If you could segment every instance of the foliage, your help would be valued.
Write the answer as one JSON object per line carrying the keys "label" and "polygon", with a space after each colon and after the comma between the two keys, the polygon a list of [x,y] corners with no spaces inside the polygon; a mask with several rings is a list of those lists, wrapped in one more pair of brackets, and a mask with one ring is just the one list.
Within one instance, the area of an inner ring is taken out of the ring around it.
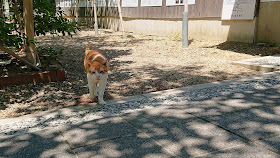
{"label": "foliage", "polygon": [[[72,35],[72,33],[75,33],[75,30],[78,29],[75,24],[71,22],[67,19],[63,17],[63,12],[60,7],[57,11],[56,8],[55,3],[51,2],[51,0],[33,0],[33,11],[34,27],[35,35],[39,36],[40,35],[46,35],[46,33],[49,33],[58,35],[58,33],[62,33],[63,37],[67,33],[68,35]],[[24,25],[23,22],[23,0],[13,0],[11,6],[14,6],[10,9],[15,13],[9,17],[0,17],[0,44],[4,46],[13,47],[19,48],[19,47],[23,46],[24,42],[28,42],[29,41],[26,37],[22,30]],[[17,19],[17,14],[18,16],[20,19]],[[19,20],[22,22],[20,24]]]}
{"label": "foliage", "polygon": [[71,36],[73,32],[74,33],[77,28],[75,23],[71,22],[67,19],[63,17],[64,14],[60,7],[56,13],[56,8],[55,3],[50,3],[50,0],[33,0],[34,4],[34,27],[35,33],[37,36],[42,35],[44,35],[49,32],[52,34],[54,34],[58,35],[58,33],[62,33],[63,37],[66,33]]}
{"label": "foliage", "polygon": [[20,36],[20,32],[18,28],[18,27],[14,21],[15,21],[14,16],[9,16],[11,17],[0,17],[0,44],[6,46],[14,47],[19,48],[19,47],[23,42],[26,38],[23,34],[23,37]]}

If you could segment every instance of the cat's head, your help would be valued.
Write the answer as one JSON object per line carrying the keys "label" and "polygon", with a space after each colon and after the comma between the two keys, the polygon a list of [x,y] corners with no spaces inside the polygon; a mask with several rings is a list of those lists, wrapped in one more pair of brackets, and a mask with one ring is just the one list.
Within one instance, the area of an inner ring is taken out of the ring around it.
{"label": "cat's head", "polygon": [[100,80],[101,79],[103,75],[107,74],[108,70],[108,61],[102,62],[104,63],[97,61],[91,61],[87,60],[86,62],[87,66],[86,70],[87,72],[88,73],[93,76],[96,80]]}

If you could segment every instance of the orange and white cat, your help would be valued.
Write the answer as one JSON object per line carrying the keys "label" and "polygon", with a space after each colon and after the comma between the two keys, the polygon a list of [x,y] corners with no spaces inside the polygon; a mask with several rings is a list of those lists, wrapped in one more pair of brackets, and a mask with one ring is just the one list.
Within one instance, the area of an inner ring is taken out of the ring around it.
{"label": "orange and white cat", "polygon": [[90,95],[90,97],[92,100],[93,102],[98,96],[98,104],[104,105],[106,103],[103,98],[107,82],[108,76],[109,66],[109,62],[108,60],[103,54],[96,50],[91,50],[89,45],[88,45],[85,51],[84,66],[87,73],[87,77]]}

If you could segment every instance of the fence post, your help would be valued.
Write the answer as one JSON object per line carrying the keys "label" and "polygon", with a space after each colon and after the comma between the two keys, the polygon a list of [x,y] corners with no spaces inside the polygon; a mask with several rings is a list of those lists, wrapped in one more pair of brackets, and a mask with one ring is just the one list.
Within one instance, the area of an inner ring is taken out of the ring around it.
{"label": "fence post", "polygon": [[97,17],[97,13],[96,0],[94,0],[94,22],[95,20],[94,25],[95,34],[98,34],[98,28]]}
{"label": "fence post", "polygon": [[123,39],[127,39],[126,38],[124,31],[124,28],[122,14],[120,2],[120,0],[117,0],[118,12],[119,12],[120,22],[122,34],[123,35]]}
{"label": "fence post", "polygon": [[75,16],[76,26],[78,26],[79,12],[79,0],[76,0],[75,12]]}

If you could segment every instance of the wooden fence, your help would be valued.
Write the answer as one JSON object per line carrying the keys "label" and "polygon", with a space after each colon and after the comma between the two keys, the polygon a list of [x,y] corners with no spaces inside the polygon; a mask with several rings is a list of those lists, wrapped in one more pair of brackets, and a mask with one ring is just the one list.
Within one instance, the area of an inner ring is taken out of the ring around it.
{"label": "wooden fence", "polygon": [[[166,0],[162,0],[162,6],[141,6],[141,0],[138,0],[138,7],[122,7],[122,9],[123,17],[127,18],[156,19],[171,19],[182,18],[182,13],[184,9],[183,5],[170,6],[166,6]],[[223,0],[195,0],[195,4],[193,5],[189,5],[189,18],[193,18],[214,17],[221,17],[222,13],[222,10]],[[107,7],[98,7],[97,12],[98,16],[101,17],[116,17],[118,16],[118,12],[117,7],[111,7],[105,6]],[[87,8],[87,12],[85,12],[86,7],[82,7],[80,8],[79,9],[79,13],[80,17],[89,16],[94,14],[90,13],[93,11],[91,8]],[[61,8],[66,12],[67,16],[74,16],[74,13],[75,7],[71,7],[67,8]]]}

